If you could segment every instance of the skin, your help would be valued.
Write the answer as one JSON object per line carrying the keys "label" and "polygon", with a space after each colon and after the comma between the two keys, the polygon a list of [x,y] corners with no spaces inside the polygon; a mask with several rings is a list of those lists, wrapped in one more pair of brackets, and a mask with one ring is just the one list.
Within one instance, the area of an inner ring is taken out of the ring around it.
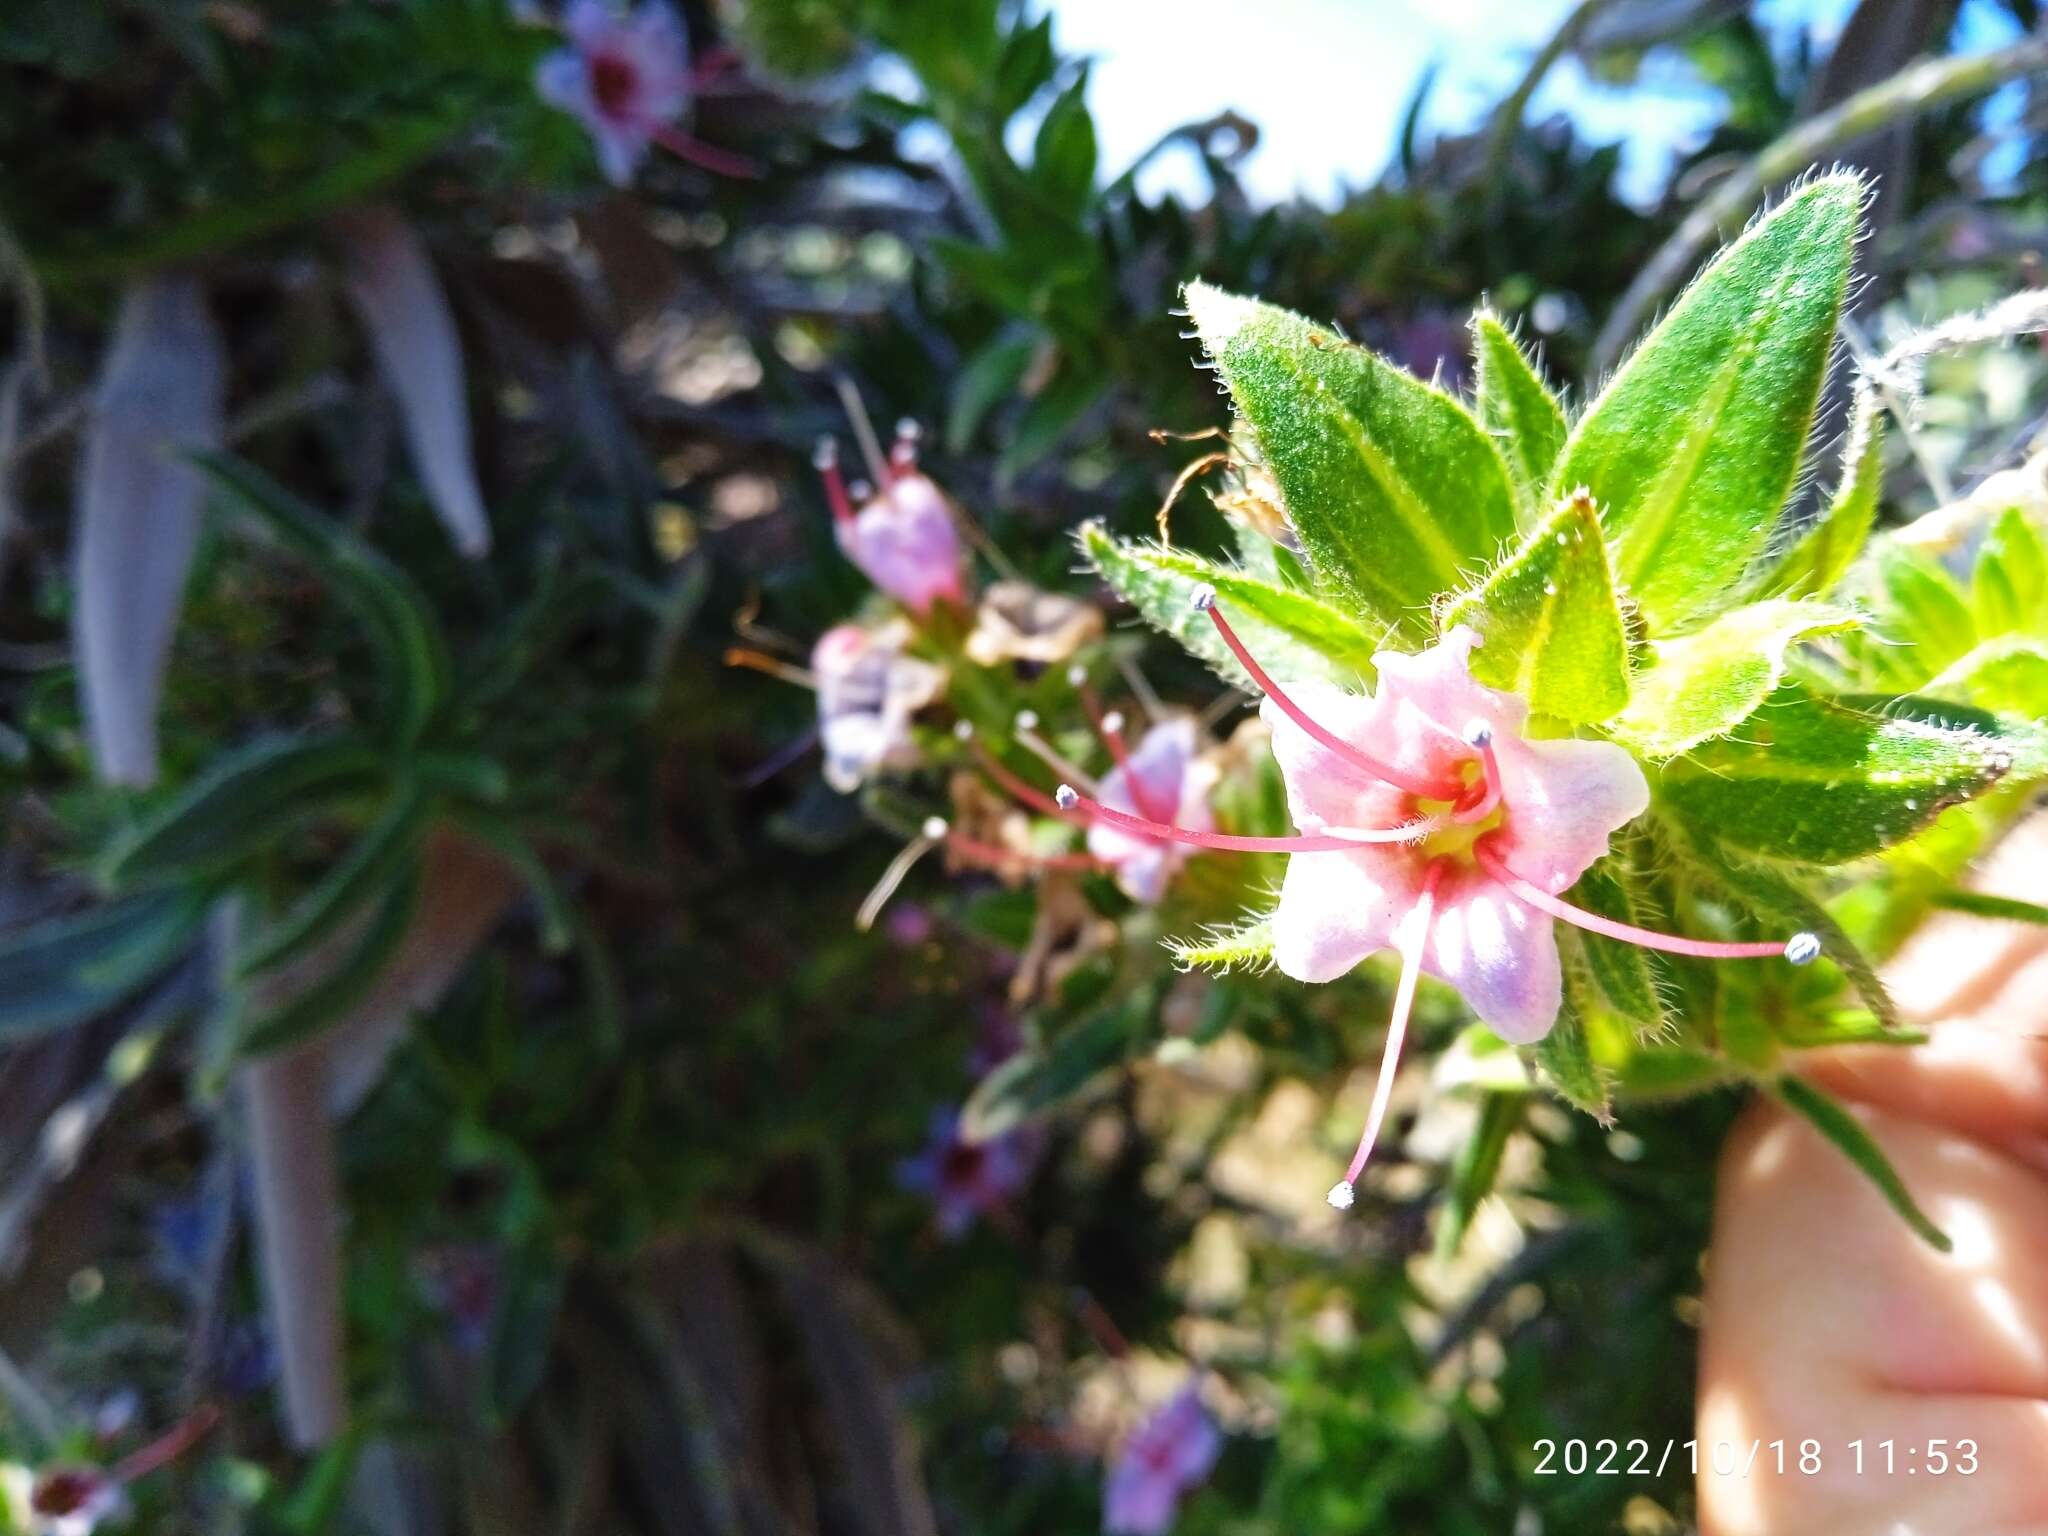
{"label": "skin", "polygon": [[[1703,1461],[1698,1487],[1701,1536],[1792,1532],[1817,1536],[2048,1536],[2048,928],[1941,914],[1900,953],[1887,974],[1909,1018],[1933,1033],[1928,1045],[1904,1051],[1873,1046],[1814,1054],[1800,1063],[1810,1079],[1853,1107],[1929,1215],[1956,1243],[1947,1257],[1920,1241],[1837,1151],[1781,1108],[1759,1102],[1738,1124],[1724,1149],[1707,1279],[1696,1431]],[[2038,817],[2003,844],[1978,883],[1984,891],[2038,901],[2048,899],[2048,818]],[[1778,1475],[1768,1450],[1748,1476],[1715,1476],[1709,1447],[1726,1440],[1745,1458],[1753,1441],[1821,1442],[1820,1473]],[[1930,1474],[1927,1442],[1975,1440],[1978,1469],[1970,1476]],[[1878,1441],[1895,1440],[1896,1471],[1886,1476]],[[1861,1476],[1847,1444],[1860,1436],[1866,1445]]]}

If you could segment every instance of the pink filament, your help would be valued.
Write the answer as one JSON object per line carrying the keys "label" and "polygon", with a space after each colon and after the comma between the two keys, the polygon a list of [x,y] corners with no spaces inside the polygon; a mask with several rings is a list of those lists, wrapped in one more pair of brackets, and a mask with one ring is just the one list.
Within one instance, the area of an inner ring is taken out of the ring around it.
{"label": "pink filament", "polygon": [[977,758],[983,768],[996,783],[1016,799],[1045,815],[1077,825],[1086,825],[1088,817],[1061,807],[1054,799],[1016,775],[979,741],[972,744]]}
{"label": "pink filament", "polygon": [[1355,1184],[1368,1160],[1384,1123],[1412,1009],[1437,891],[1444,869],[1443,861],[1437,859],[1426,868],[1420,894],[1405,920],[1407,928],[1401,947],[1402,966],[1379,1075],[1364,1130],[1345,1174],[1344,1184]]}
{"label": "pink filament", "polygon": [[1133,767],[1128,749],[1119,730],[1113,729],[1091,686],[1083,681],[1078,690],[1085,711],[1116,765],[1124,773],[1126,784],[1138,811],[1146,818],[1156,822],[1169,823],[1175,818],[1171,807],[1164,811],[1151,796],[1149,788]]}
{"label": "pink filament", "polygon": [[764,174],[759,164],[746,156],[708,144],[669,125],[660,125],[651,130],[651,138],[678,158],[715,174],[734,178],[755,179]]}
{"label": "pink filament", "polygon": [[1062,801],[1070,799],[1072,808],[1088,819],[1096,820],[1137,837],[1184,843],[1214,850],[1261,853],[1301,853],[1355,851],[1365,845],[1412,842],[1435,830],[1440,823],[1422,820],[1394,828],[1363,831],[1350,836],[1304,835],[1285,837],[1251,836],[1197,831],[1128,815],[1063,786]]}
{"label": "pink filament", "polygon": [[1456,799],[1456,789],[1446,793],[1442,785],[1423,783],[1362,752],[1317,723],[1286,695],[1249,653],[1222,614],[1219,603],[1211,601],[1205,609],[1222,639],[1255,683],[1293,722],[1318,742],[1372,777],[1416,795],[1428,798]]}
{"label": "pink filament", "polygon": [[1038,855],[1014,850],[968,838],[952,832],[947,839],[949,849],[966,861],[994,868],[1018,864],[1040,869],[1082,870],[1102,867],[1102,861],[1089,854]]}
{"label": "pink filament", "polygon": [[1561,900],[1515,874],[1501,860],[1486,838],[1473,844],[1473,855],[1485,873],[1521,902],[1556,919],[1615,940],[1654,950],[1707,959],[1736,959],[1786,957],[1786,941],[1740,942],[1707,941],[1665,934],[1590,913]]}
{"label": "pink filament", "polygon": [[1456,811],[1452,819],[1457,824],[1468,824],[1484,820],[1499,806],[1503,793],[1503,788],[1498,759],[1489,737],[1476,745],[1483,773],[1484,793],[1473,803]]}

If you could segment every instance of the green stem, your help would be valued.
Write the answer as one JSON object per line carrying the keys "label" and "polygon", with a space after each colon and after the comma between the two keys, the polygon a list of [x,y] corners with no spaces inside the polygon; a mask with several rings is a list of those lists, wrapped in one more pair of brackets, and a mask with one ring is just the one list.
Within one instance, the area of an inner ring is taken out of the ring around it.
{"label": "green stem", "polygon": [[1931,59],[1910,66],[1887,80],[1852,95],[1836,107],[1802,123],[1769,145],[1698,205],[1637,276],[1616,305],[1593,347],[1592,378],[1608,373],[1656,306],[1682,281],[1723,228],[1746,216],[1767,188],[1808,169],[1831,150],[1956,100],[1985,93],[2016,78],[2048,67],[2048,41],[2031,39],[2000,50],[1968,57]]}
{"label": "green stem", "polygon": [[1576,49],[1592,22],[1616,0],[1582,0],[1534,57],[1518,84],[1496,110],[1490,127],[1482,183],[1499,194],[1505,162],[1525,118],[1528,105],[1552,69],[1566,55]]}
{"label": "green stem", "polygon": [[1978,916],[2048,926],[2048,907],[2027,901],[1968,891],[1948,891],[1935,896],[1931,905]]}

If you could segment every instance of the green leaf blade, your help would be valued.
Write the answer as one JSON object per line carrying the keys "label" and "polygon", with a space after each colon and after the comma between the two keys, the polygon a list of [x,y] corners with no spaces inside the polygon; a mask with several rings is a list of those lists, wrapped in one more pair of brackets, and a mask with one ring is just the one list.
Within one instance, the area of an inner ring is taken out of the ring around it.
{"label": "green leaf blade", "polygon": [[1473,659],[1472,672],[1482,683],[1523,696],[1535,711],[1577,724],[1596,724],[1618,714],[1629,702],[1628,643],[1598,518],[1589,500],[1569,498],[1474,590],[1453,601],[1444,612],[1444,627],[1467,623],[1479,633],[1482,642]]}
{"label": "green leaf blade", "polygon": [[1515,496],[1502,455],[1493,440],[1457,401],[1368,352],[1290,312],[1194,283],[1185,290],[1189,312],[1265,459],[1306,555],[1327,592],[1354,613],[1421,637],[1427,633],[1428,606],[1435,594],[1462,586],[1469,571],[1489,559],[1515,529]]}
{"label": "green leaf blade", "polygon": [[1106,582],[1150,623],[1211,666],[1227,682],[1249,693],[1257,691],[1206,615],[1192,607],[1191,596],[1202,585],[1212,586],[1250,652],[1278,679],[1309,678],[1355,687],[1374,676],[1372,657],[1379,648],[1377,637],[1341,610],[1305,592],[1265,582],[1241,570],[1154,545],[1120,543],[1092,523],[1080,531],[1081,551]]}
{"label": "green leaf blade", "polygon": [[1562,407],[1506,326],[1491,311],[1480,311],[1473,320],[1477,415],[1481,424],[1498,442],[1525,509],[1533,513],[1542,505],[1543,493],[1568,436],[1568,424]]}
{"label": "green leaf blade", "polygon": [[1787,1076],[1778,1080],[1774,1094],[1839,1150],[1869,1179],[1892,1207],[1925,1242],[1944,1254],[1953,1250],[1951,1241],[1922,1210],[1879,1144],[1853,1113],[1816,1087],[1796,1077]]}
{"label": "green leaf blade", "polygon": [[1642,343],[1579,422],[1550,481],[1555,493],[1586,485],[1603,506],[1620,576],[1656,634],[1719,610],[1729,601],[1795,483],[1819,396],[1849,278],[1865,185],[1853,176],[1829,176],[1806,185],[1717,258]]}
{"label": "green leaf blade", "polygon": [[1784,680],[1788,650],[1800,641],[1854,628],[1859,621],[1849,609],[1810,600],[1770,599],[1725,613],[1695,634],[1652,645],[1653,664],[1635,675],[1630,705],[1609,726],[1616,739],[1642,757],[1658,760],[1674,757],[1702,743],[1731,732],[1758,709]]}

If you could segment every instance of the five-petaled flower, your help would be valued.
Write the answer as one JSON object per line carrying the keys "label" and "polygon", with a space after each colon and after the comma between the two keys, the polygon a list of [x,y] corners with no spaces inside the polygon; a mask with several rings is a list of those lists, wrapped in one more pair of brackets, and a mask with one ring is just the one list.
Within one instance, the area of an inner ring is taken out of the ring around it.
{"label": "five-petaled flower", "polygon": [[917,1155],[898,1163],[896,1175],[899,1186],[928,1196],[934,1204],[937,1226],[947,1238],[961,1237],[977,1217],[998,1214],[1028,1182],[1039,1149],[1036,1135],[1028,1129],[1015,1130],[983,1142],[972,1142],[962,1137],[958,1112],[939,1108],[932,1113],[926,1147]]}
{"label": "five-petaled flower", "polygon": [[569,45],[546,56],[537,68],[536,86],[543,99],[579,118],[590,132],[601,167],[614,185],[628,184],[653,143],[664,140],[692,97],[687,38],[681,16],[664,0],[643,0],[631,14],[622,14],[605,0],[572,0],[561,22]]}
{"label": "five-petaled flower", "polygon": [[1127,1439],[1110,1467],[1104,1494],[1104,1530],[1111,1536],[1161,1536],[1172,1524],[1182,1498],[1208,1478],[1221,1450],[1222,1433],[1200,1399],[1197,1382],[1191,1380]]}

